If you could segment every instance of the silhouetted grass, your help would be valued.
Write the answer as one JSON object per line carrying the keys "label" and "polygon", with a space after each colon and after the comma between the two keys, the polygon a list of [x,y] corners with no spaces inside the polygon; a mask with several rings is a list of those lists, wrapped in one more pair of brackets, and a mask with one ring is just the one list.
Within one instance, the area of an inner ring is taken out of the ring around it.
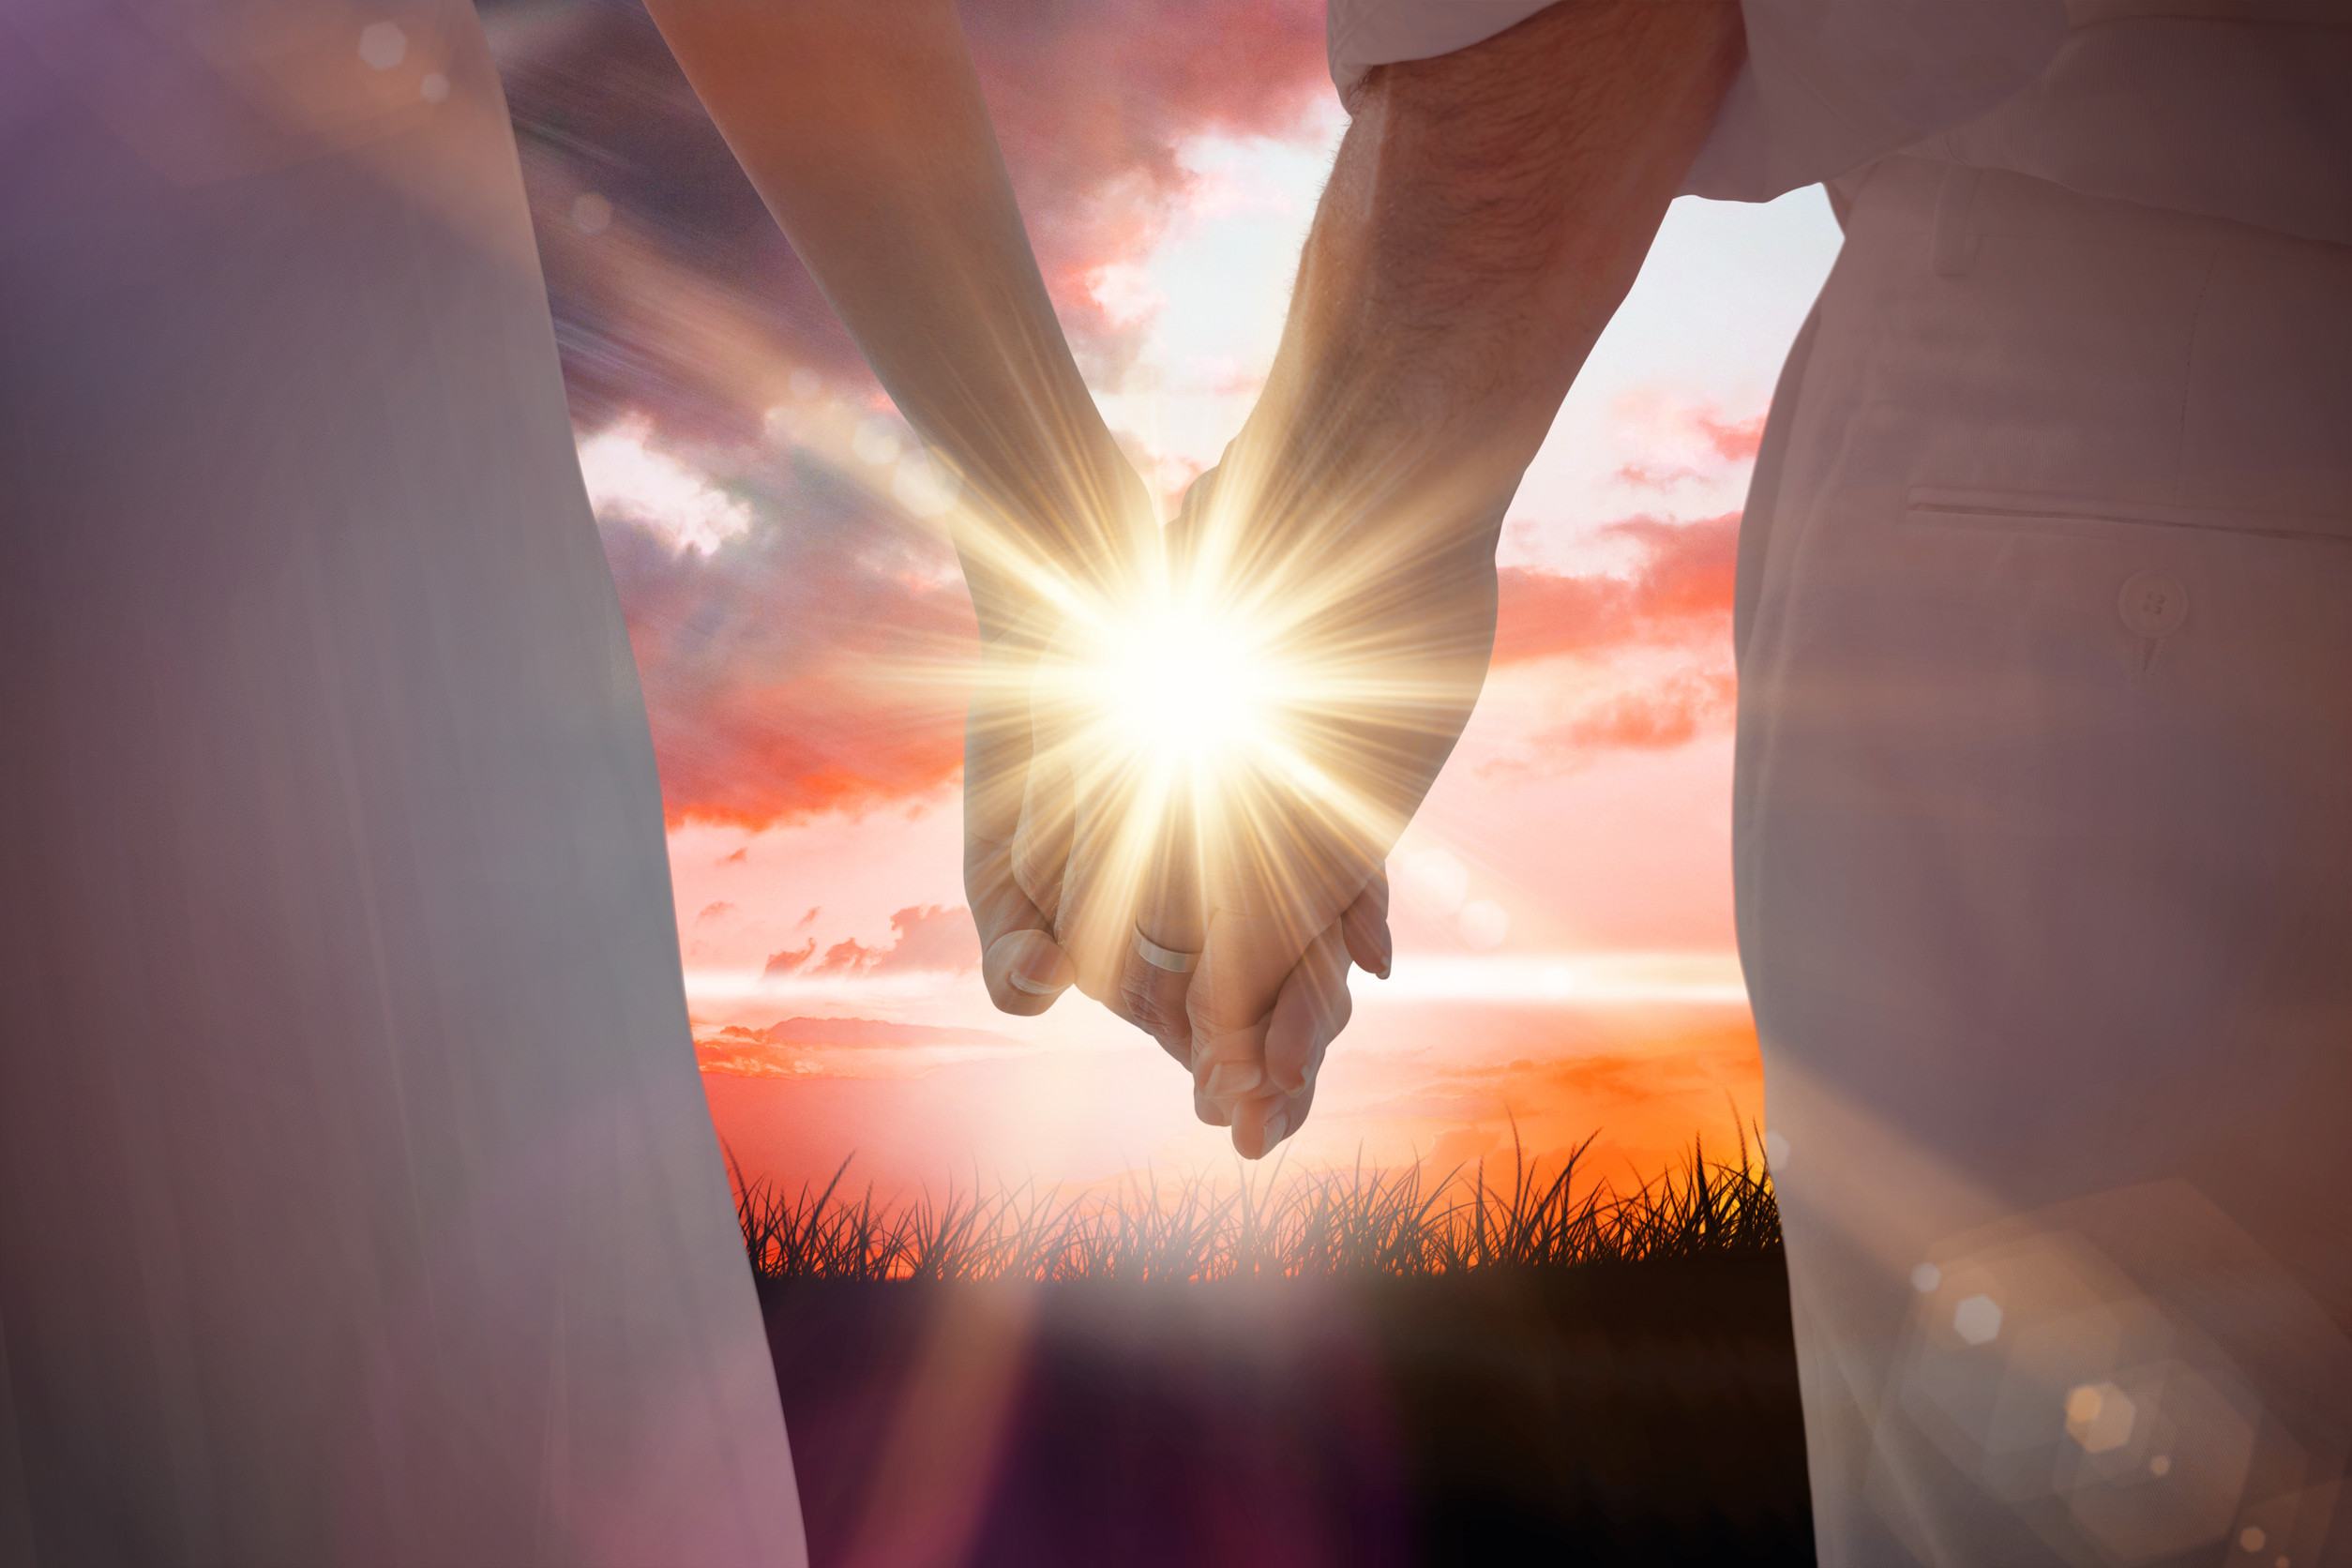
{"label": "silhouetted grass", "polygon": [[1135,1177],[1116,1192],[1058,1196],[1027,1184],[986,1197],[957,1192],[888,1203],[842,1192],[848,1160],[825,1185],[789,1195],[774,1183],[736,1181],[737,1211],[754,1274],[763,1280],[820,1279],[1034,1282],[1428,1277],[1495,1269],[1570,1269],[1588,1265],[1757,1253],[1780,1245],[1779,1218],[1769,1178],[1742,1142],[1737,1165],[1709,1161],[1696,1142],[1682,1167],[1632,1191],[1575,1180],[1590,1138],[1550,1177],[1540,1177],[1515,1148],[1508,1184],[1489,1184],[1484,1164],[1429,1180],[1422,1168],[1300,1172],[1231,1186],[1198,1177],[1169,1184]]}

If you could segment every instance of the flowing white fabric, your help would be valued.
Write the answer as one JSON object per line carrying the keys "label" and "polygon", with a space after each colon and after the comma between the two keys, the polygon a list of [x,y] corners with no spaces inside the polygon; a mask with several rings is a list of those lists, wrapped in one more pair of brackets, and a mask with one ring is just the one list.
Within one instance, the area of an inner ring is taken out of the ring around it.
{"label": "flowing white fabric", "polygon": [[[1735,852],[1741,951],[1764,1053],[1770,1151],[1786,1224],[1820,1560],[1827,1564],[2352,1564],[2352,1506],[2341,1506],[2352,1425],[2352,30],[2344,6],[2108,3],[1922,6],[1746,0],[1750,53],[1689,188],[1754,201],[1829,178],[1847,240],[1777,390],[1741,531]],[[1344,90],[1371,64],[1467,47],[1541,8],[1450,0],[1333,0],[1333,68]]]}
{"label": "flowing white fabric", "polygon": [[628,644],[579,475],[511,131],[479,27],[466,5],[3,3],[0,45],[0,1563],[803,1563],[794,1483],[772,1370],[687,1034],[653,755]]}

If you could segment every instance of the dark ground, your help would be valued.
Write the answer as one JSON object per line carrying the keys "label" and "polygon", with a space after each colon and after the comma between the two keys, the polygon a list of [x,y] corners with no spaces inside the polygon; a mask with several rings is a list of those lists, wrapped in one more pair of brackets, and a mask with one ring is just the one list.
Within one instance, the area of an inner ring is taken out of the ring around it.
{"label": "dark ground", "polygon": [[964,1285],[809,1280],[761,1285],[815,1568],[935,1565],[1371,1568],[1408,1564],[1771,1564],[1812,1562],[1803,1449],[1783,1265],[1778,1254],[1363,1283]]}

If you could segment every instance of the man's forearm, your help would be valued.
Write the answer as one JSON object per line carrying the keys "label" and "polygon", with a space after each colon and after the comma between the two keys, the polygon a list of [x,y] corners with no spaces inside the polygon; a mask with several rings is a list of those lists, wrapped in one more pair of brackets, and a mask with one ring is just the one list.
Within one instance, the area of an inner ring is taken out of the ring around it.
{"label": "man's forearm", "polygon": [[1114,550],[1143,497],[1072,362],[1028,243],[951,0],[652,0],[649,8],[714,120],[898,407],[922,436],[954,461],[1015,538],[991,541],[1064,566]]}
{"label": "man's forearm", "polygon": [[1732,0],[1566,0],[1492,39],[1450,55],[1376,68],[1365,80],[1304,253],[1292,310],[1264,397],[1243,443],[1286,526],[1445,531],[1500,512],[1540,444],[1570,384],[1630,285],[1744,54],[1739,11]]}

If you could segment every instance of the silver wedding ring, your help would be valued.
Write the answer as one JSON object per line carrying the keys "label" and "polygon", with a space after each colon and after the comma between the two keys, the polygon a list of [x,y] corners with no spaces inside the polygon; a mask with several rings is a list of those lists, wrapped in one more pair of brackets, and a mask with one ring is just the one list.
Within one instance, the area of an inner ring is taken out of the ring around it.
{"label": "silver wedding ring", "polygon": [[1199,959],[1200,954],[1181,952],[1161,946],[1149,939],[1138,926],[1135,937],[1136,954],[1146,962],[1164,971],[1176,973],[1187,973],[1194,970]]}

